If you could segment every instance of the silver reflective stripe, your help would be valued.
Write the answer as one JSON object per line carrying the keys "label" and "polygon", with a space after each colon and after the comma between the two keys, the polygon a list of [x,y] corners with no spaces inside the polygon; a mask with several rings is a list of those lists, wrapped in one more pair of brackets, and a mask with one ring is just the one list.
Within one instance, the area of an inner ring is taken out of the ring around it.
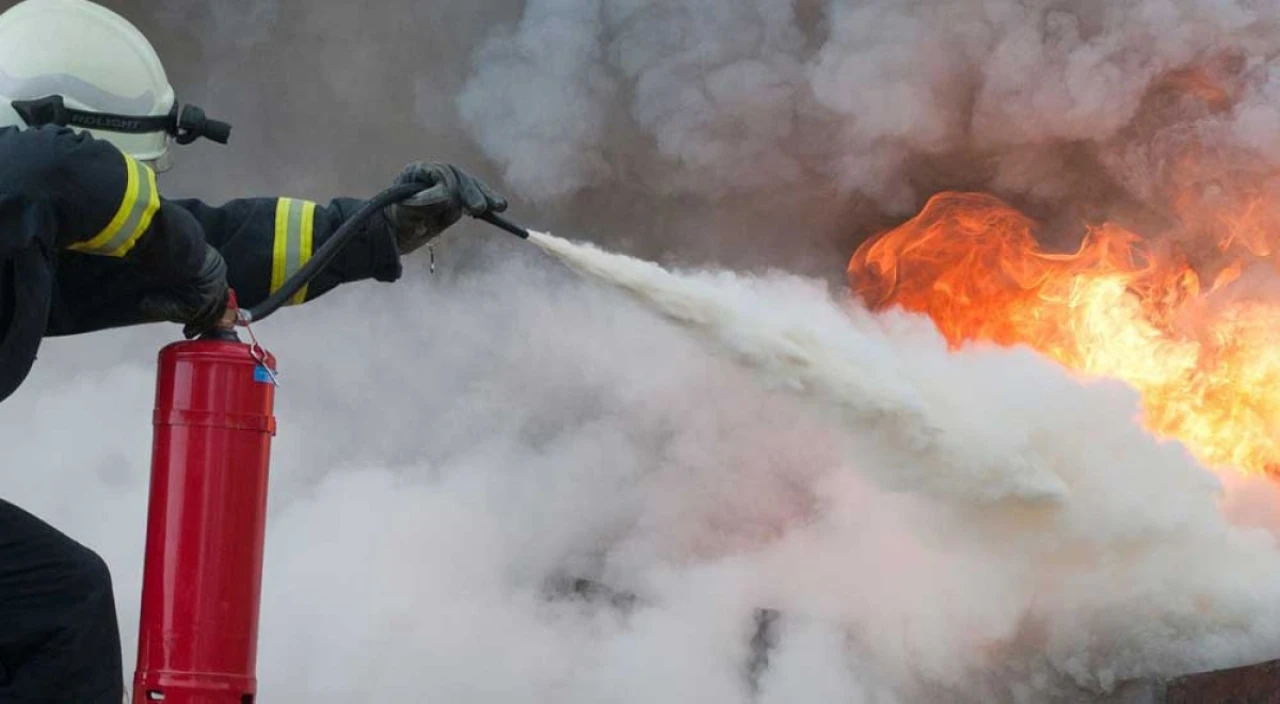
{"label": "silver reflective stripe", "polygon": [[[154,212],[152,204],[157,201],[156,196],[154,179],[143,164],[130,160],[138,179],[138,192],[122,228],[105,247],[106,253],[112,256],[122,256],[128,250],[149,224],[150,217]],[[144,226],[144,218],[149,221]]]}
{"label": "silver reflective stripe", "polygon": [[159,199],[154,172],[150,168],[126,155],[122,155],[125,161],[127,176],[126,189],[117,213],[102,231],[90,240],[69,245],[72,250],[100,256],[123,257],[130,251],[149,227],[159,207]]}
{"label": "silver reflective stripe", "polygon": [[[315,203],[309,201],[287,198],[280,198],[277,203],[273,252],[272,278],[270,290],[273,294],[310,259],[312,248]],[[299,303],[306,299],[306,287],[290,300],[291,303]]]}

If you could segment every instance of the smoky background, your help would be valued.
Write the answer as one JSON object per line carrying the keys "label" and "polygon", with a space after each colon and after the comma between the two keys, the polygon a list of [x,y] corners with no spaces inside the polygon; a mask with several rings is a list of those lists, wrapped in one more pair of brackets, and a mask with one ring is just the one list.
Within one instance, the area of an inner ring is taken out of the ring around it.
{"label": "smoky background", "polygon": [[[1158,444],[1130,424],[1138,399],[1117,383],[1086,386],[1023,350],[950,355],[927,321],[849,316],[837,307],[847,258],[863,237],[910,216],[939,189],[990,189],[1043,221],[1046,244],[1070,248],[1085,222],[1110,216],[1152,233],[1184,228],[1172,196],[1190,182],[1223,198],[1273,171],[1280,129],[1271,60],[1280,44],[1275,3],[1225,0],[795,0],[557,0],[441,2],[108,1],[155,42],[180,97],[235,125],[231,144],[180,147],[163,192],[216,202],[238,196],[371,196],[414,158],[457,162],[508,194],[516,221],[666,264],[714,268],[699,284],[717,292],[726,279],[750,293],[735,310],[842,332],[868,361],[867,379],[920,393],[919,402],[989,440],[1025,436],[1074,491],[1065,511],[993,510],[880,489],[838,450],[844,430],[609,288],[582,281],[489,226],[465,221],[439,243],[436,275],[416,256],[398,285],[354,284],[259,326],[261,339],[284,363],[273,464],[261,665],[265,700],[321,702],[392,696],[477,701],[876,701],[1076,701],[1129,676],[1164,675],[1273,658],[1280,644],[1280,580],[1274,486],[1238,477],[1221,512],[1215,478],[1174,445]],[[177,334],[164,325],[47,342],[29,382],[0,408],[3,494],[101,551],[115,573],[128,671],[142,560],[154,352]],[[563,575],[589,577],[654,596],[657,606],[626,622],[607,609],[546,599],[544,580]],[[783,638],[763,694],[747,691],[742,675],[753,609],[768,603],[801,617]],[[719,269],[805,274],[836,290],[827,301],[812,280],[733,278]],[[1207,147],[1189,174],[1167,168],[1188,146]],[[943,478],[956,472],[946,461],[911,469]]]}

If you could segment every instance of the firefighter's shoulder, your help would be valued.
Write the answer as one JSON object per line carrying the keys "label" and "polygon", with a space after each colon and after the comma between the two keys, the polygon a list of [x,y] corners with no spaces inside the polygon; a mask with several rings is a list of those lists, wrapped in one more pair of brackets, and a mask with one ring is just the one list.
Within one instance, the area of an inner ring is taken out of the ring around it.
{"label": "firefighter's shoulder", "polygon": [[120,156],[113,147],[84,133],[66,127],[44,126],[35,128],[22,129],[15,127],[0,128],[0,187],[10,193],[43,192],[56,183],[71,178],[82,183],[97,178],[107,181],[118,180],[123,172],[123,164]]}
{"label": "firefighter's shoulder", "polygon": [[55,143],[57,136],[53,131],[45,129],[20,129],[16,127],[0,128],[0,186],[8,193],[23,192],[40,188],[45,178],[56,173],[56,165],[59,160],[58,150]]}

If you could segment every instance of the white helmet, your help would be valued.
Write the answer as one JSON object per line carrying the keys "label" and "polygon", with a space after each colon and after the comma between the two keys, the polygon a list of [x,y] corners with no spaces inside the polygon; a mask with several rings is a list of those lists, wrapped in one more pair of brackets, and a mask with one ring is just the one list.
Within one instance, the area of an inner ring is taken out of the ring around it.
{"label": "white helmet", "polygon": [[205,119],[199,108],[178,105],[157,52],[139,30],[122,16],[87,0],[24,0],[0,15],[0,128],[11,126],[25,127],[51,123],[84,129],[139,160],[149,162],[159,170],[168,168],[168,147],[171,136],[184,144],[202,135],[225,144],[230,126]]}

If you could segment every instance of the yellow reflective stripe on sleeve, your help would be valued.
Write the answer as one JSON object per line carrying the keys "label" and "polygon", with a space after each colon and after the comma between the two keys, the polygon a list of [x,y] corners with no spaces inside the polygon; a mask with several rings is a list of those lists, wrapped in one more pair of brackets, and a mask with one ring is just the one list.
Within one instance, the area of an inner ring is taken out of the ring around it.
{"label": "yellow reflective stripe on sleeve", "polygon": [[286,279],[286,272],[289,212],[293,200],[286,198],[282,198],[277,201],[275,220],[275,234],[273,243],[272,274],[270,289],[270,293],[275,293],[283,284]]}
{"label": "yellow reflective stripe on sleeve", "polygon": [[120,207],[113,218],[104,229],[90,240],[69,245],[69,249],[88,254],[115,257],[123,257],[134,247],[141,236],[146,232],[159,208],[159,197],[154,170],[126,155],[122,155],[126,164],[127,179],[125,192]]}
{"label": "yellow reflective stripe on sleeve", "polygon": [[[281,197],[277,203],[275,218],[275,233],[273,245],[272,274],[270,292],[274,293],[309,260],[313,252],[314,218],[316,203],[309,201]],[[307,290],[305,286],[289,299],[289,304],[297,304],[306,300]]]}
{"label": "yellow reflective stripe on sleeve", "polygon": [[[305,200],[302,205],[301,230],[299,234],[299,241],[297,267],[300,268],[308,262],[313,252],[314,217],[316,204]],[[305,285],[290,300],[290,304],[299,304],[305,302],[309,286]]]}

